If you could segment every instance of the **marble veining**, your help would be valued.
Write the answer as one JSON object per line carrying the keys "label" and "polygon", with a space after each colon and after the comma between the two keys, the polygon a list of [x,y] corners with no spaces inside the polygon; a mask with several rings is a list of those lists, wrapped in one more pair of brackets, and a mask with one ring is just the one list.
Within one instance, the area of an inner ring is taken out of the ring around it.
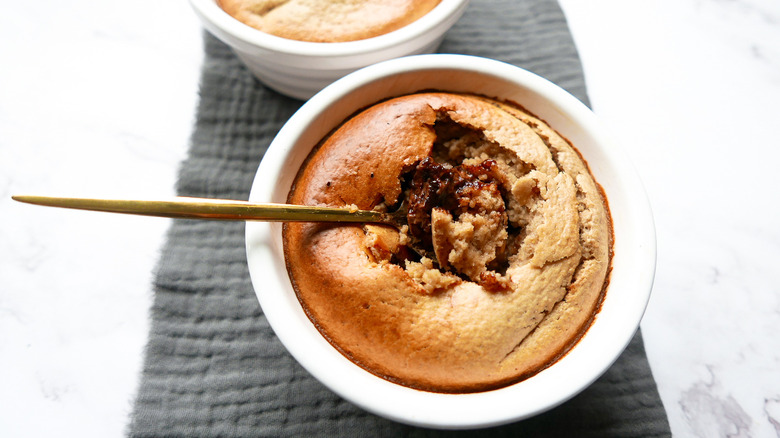
{"label": "marble veining", "polygon": [[778,436],[780,436],[780,398],[766,398],[764,401],[764,411],[770,423],[774,428]]}
{"label": "marble veining", "polygon": [[707,367],[711,377],[711,381],[700,381],[682,393],[679,404],[692,430],[697,436],[708,437],[720,436],[737,437],[751,437],[751,418],[742,408],[738,402],[729,394],[723,395],[718,393],[723,391],[716,379],[711,367]]}
{"label": "marble veining", "polygon": [[[202,53],[200,24],[185,2],[104,2],[45,0],[13,3],[0,17],[0,246],[0,436],[122,437],[133,404],[147,332],[153,275],[168,225],[166,220],[38,209],[11,202],[11,193],[130,197],[163,197],[173,194],[178,163],[184,158],[193,122]],[[780,111],[780,3],[775,0],[590,0],[561,0],[583,63],[591,104],[643,177],[654,211],[658,237],[658,267],[652,299],[642,324],[649,359],[675,437],[780,437],[780,340],[780,284],[776,281],[780,247],[780,153],[776,133]]]}

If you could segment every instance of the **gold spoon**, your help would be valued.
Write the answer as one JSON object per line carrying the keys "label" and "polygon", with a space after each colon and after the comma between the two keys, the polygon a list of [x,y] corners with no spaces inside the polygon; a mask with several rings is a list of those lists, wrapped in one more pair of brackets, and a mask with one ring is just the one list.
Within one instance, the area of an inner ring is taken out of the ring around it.
{"label": "gold spoon", "polygon": [[220,220],[255,221],[302,222],[348,222],[381,223],[399,227],[406,223],[405,211],[386,212],[363,210],[347,207],[334,207],[306,206],[287,204],[263,204],[244,201],[201,198],[178,197],[165,201],[72,198],[37,196],[26,196],[11,196],[16,201],[32,204],[64,208],[174,218]]}

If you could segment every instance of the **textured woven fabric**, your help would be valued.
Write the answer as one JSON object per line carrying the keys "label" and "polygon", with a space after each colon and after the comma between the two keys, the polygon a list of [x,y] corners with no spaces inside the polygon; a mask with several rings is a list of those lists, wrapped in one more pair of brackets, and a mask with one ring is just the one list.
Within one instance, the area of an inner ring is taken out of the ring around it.
{"label": "textured woven fabric", "polygon": [[[127,435],[134,437],[355,436],[567,436],[620,437],[669,435],[669,427],[638,332],[625,353],[604,376],[577,397],[555,409],[525,421],[481,431],[444,432],[410,427],[374,416],[346,402],[319,384],[292,359],[272,332],[258,304],[250,282],[244,247],[244,225],[240,223],[178,220],[171,225],[156,276],[151,328],[139,389]],[[275,134],[302,103],[270,91],[256,81],[226,46],[205,34],[205,51],[196,124],[187,159],[182,163],[177,191],[182,196],[246,199],[260,159]],[[562,12],[554,0],[473,1],[464,16],[448,34],[439,52],[477,55],[507,61],[547,77],[587,103],[581,67]]]}

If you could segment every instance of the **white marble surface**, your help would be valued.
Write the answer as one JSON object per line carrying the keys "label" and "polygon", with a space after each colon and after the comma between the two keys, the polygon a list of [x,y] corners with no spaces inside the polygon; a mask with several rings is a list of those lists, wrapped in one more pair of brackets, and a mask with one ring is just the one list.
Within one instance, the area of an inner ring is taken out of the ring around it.
{"label": "white marble surface", "polygon": [[[161,197],[173,194],[178,163],[184,156],[193,120],[201,55],[200,27],[186,2],[41,1],[12,3],[0,16],[0,323],[0,436],[122,437],[135,394],[147,331],[154,269],[168,220],[42,209],[11,202],[12,193],[131,197]],[[562,0],[584,64],[592,105],[622,143],[643,177],[655,212],[658,235],[658,268],[653,297],[642,325],[650,361],[675,437],[780,437],[780,283],[775,280],[780,251],[780,177],[775,169],[780,158],[780,141],[774,133],[780,120],[780,4],[775,0]]]}

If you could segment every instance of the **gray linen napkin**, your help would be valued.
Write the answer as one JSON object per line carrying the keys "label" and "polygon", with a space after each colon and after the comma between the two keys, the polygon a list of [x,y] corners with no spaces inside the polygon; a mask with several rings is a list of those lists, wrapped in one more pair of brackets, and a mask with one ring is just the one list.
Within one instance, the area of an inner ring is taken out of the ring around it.
{"label": "gray linen napkin", "polygon": [[[627,350],[605,375],[577,397],[551,411],[514,424],[477,431],[446,432],[409,427],[380,418],[351,405],[322,386],[296,363],[273,334],[258,304],[250,282],[245,254],[243,223],[176,220],[170,228],[156,274],[151,328],[139,390],[127,433],[133,437],[358,436],[558,436],[629,437],[670,435],[668,422],[647,361],[640,333],[636,334]],[[200,87],[200,102],[188,157],[182,164],[177,190],[180,195],[238,199],[246,199],[259,161],[275,134],[302,103],[270,91],[257,82],[224,44],[205,34],[205,56]],[[563,15],[555,0],[473,1],[460,22],[449,32],[439,52],[468,54],[494,58],[518,65],[550,79],[587,103],[581,66]]]}

